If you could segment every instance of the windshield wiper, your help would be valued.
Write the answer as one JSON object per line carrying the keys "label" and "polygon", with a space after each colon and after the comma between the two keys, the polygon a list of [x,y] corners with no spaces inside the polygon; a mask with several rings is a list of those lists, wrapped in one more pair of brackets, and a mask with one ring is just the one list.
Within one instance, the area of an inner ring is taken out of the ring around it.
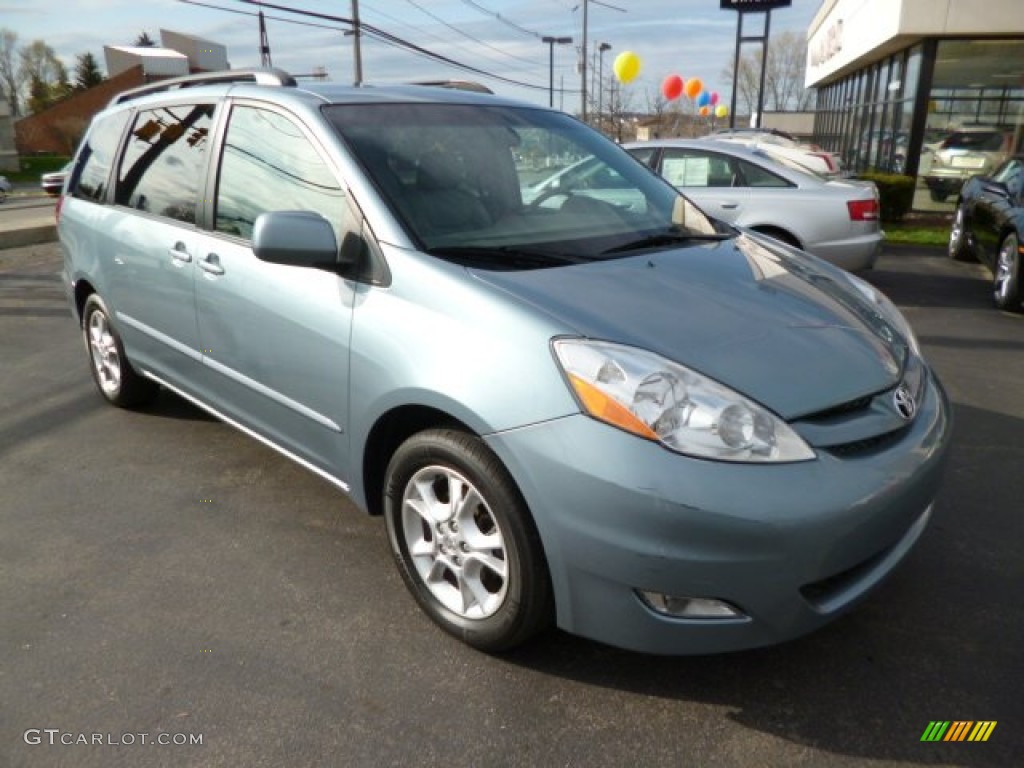
{"label": "windshield wiper", "polygon": [[602,255],[607,254],[617,253],[669,245],[685,242],[721,241],[735,237],[733,233],[709,233],[677,232],[667,231],[649,235],[608,249],[602,252]]}
{"label": "windshield wiper", "polygon": [[504,266],[525,268],[536,267],[545,267],[581,263],[589,259],[583,257],[540,249],[534,249],[515,246],[442,246],[429,249],[425,252],[435,256],[470,261],[486,261]]}

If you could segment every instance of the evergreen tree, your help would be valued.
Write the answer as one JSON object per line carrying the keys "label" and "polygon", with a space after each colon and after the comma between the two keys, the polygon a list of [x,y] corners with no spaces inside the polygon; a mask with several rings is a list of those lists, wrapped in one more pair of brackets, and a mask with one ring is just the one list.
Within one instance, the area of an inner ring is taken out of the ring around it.
{"label": "evergreen tree", "polygon": [[150,37],[146,31],[142,31],[137,37],[134,43],[133,42],[134,47],[156,47],[155,41]]}
{"label": "evergreen tree", "polygon": [[76,56],[75,75],[74,89],[78,91],[85,91],[103,82],[105,78],[101,72],[95,57],[90,51]]}

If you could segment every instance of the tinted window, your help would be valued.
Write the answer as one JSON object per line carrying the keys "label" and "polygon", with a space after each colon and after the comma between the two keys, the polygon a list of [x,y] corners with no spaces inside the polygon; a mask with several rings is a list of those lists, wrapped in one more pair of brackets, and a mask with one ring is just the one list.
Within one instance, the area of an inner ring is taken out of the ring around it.
{"label": "tinted window", "polygon": [[232,110],[222,157],[218,186],[215,224],[217,231],[249,239],[257,216],[263,212],[279,210],[304,210],[318,212],[335,227],[336,236],[341,243],[341,222],[346,210],[343,191],[320,154],[293,121],[275,112],[239,105]]}
{"label": "tinted window", "polygon": [[188,223],[195,223],[198,193],[205,167],[205,158],[213,109],[213,105],[181,105],[140,112],[136,117],[122,161],[116,193],[117,204]]}
{"label": "tinted window", "polygon": [[726,156],[700,150],[679,148],[665,148],[662,161],[662,174],[671,184],[681,187],[730,187],[735,185],[736,174],[732,160]]}
{"label": "tinted window", "polygon": [[71,181],[71,194],[76,197],[101,202],[104,196],[109,175],[121,136],[129,115],[126,110],[97,120],[88,135],[86,146],[82,150],[79,163],[81,169],[77,178]]}
{"label": "tinted window", "polygon": [[747,186],[760,188],[785,187],[793,186],[788,181],[766,169],[762,167],[746,161],[739,160],[738,162],[741,168]]}
{"label": "tinted window", "polygon": [[958,149],[984,151],[999,151],[1003,144],[1003,135],[998,132],[958,132],[949,136],[942,144],[942,149]]}

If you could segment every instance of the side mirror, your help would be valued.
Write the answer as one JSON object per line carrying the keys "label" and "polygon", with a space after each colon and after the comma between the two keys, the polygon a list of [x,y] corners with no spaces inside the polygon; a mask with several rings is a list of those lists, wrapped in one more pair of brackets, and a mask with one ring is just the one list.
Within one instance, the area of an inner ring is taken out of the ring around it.
{"label": "side mirror", "polygon": [[257,258],[263,261],[290,266],[306,267],[336,270],[341,266],[337,241],[331,224],[319,214],[308,211],[276,211],[260,214],[255,221],[252,237],[252,248]]}

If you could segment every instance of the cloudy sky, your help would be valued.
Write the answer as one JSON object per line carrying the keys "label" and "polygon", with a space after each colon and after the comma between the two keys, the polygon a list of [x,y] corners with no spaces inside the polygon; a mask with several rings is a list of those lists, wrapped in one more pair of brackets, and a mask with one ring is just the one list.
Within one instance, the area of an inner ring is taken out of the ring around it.
{"label": "cloudy sky", "polygon": [[[546,104],[548,99],[548,48],[540,36],[573,36],[573,46],[555,47],[554,87],[565,84],[564,110],[578,109],[580,79],[575,66],[582,34],[582,0],[359,0],[361,20],[398,38],[514,83],[462,71],[369,37],[362,44],[364,81],[374,83],[447,78],[477,79],[504,95]],[[226,45],[232,67],[259,65],[257,5],[239,0],[204,0],[195,3],[167,0],[0,0],[0,25],[17,33],[22,44],[41,38],[73,69],[75,55],[91,50],[103,65],[102,49],[105,44],[130,45],[143,30],[158,42],[161,28],[199,36]],[[727,104],[731,85],[721,74],[733,55],[738,13],[721,10],[719,0],[588,0],[588,48],[604,41],[613,47],[604,54],[603,71],[608,75],[616,55],[627,49],[636,53],[642,62],[641,75],[628,86],[636,107],[642,109],[667,74],[702,78],[708,91],[718,90]],[[299,16],[265,7],[273,64],[294,73],[307,73],[324,66],[333,82],[353,81],[352,41],[336,22]],[[771,13],[771,33],[789,30],[804,34],[822,0],[792,0],[792,6]],[[351,0],[276,0],[273,5],[350,18]],[[752,14],[744,28],[744,35],[761,33],[764,14]]]}

